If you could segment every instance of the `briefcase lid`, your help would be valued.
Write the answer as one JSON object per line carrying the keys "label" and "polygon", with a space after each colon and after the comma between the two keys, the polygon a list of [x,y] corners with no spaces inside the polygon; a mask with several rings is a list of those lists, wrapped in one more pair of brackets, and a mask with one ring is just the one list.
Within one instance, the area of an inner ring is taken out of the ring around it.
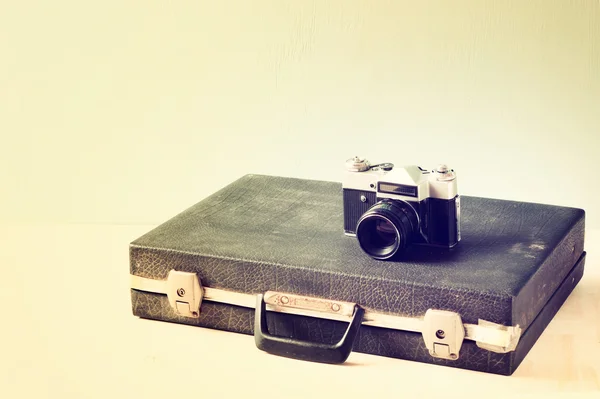
{"label": "briefcase lid", "polygon": [[480,318],[503,325],[519,325],[524,329],[532,322],[583,252],[584,214],[582,209],[465,196],[461,197],[461,242],[450,250],[424,246],[411,246],[396,261],[373,260],[361,250],[355,238],[343,235],[342,187],[340,183],[260,175],[246,175],[132,242],[132,274],[165,279],[170,269],[194,269],[205,286],[225,289],[243,293],[260,293],[272,290],[352,302],[380,312],[409,316],[422,316],[430,308],[451,310],[459,313],[466,323],[476,323]]}

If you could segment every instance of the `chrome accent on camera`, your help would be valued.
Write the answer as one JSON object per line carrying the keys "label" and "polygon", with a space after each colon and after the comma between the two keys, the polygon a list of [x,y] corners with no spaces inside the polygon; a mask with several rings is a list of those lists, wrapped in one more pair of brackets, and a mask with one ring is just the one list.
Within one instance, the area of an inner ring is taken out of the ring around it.
{"label": "chrome accent on camera", "polygon": [[435,171],[435,177],[437,181],[444,182],[452,181],[452,180],[456,179],[456,175],[454,171],[448,168],[448,166],[444,164],[440,164]]}
{"label": "chrome accent on camera", "polygon": [[369,170],[371,166],[367,160],[358,156],[353,157],[355,158],[351,158],[346,161],[346,170],[350,172],[361,172]]}
{"label": "chrome accent on camera", "polygon": [[[413,186],[417,188],[417,195],[416,200],[420,201],[430,197],[442,199],[452,199],[458,194],[457,185],[457,177],[455,171],[446,167],[446,171],[440,172],[436,170],[432,171],[423,169],[415,165],[411,165],[402,167],[395,167],[390,170],[384,170],[378,167],[371,168],[369,161],[358,157],[346,161],[347,172],[344,176],[343,183],[343,188],[376,192],[378,182]],[[395,198],[409,200],[415,200],[415,197],[408,195],[394,194],[378,192],[378,196],[382,198]]]}

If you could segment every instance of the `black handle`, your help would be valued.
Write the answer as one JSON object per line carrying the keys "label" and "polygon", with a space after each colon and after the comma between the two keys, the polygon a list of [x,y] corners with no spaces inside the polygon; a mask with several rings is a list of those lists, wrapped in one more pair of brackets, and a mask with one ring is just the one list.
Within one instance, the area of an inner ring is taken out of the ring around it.
{"label": "black handle", "polygon": [[297,359],[323,363],[337,364],[345,362],[352,350],[353,344],[362,322],[364,311],[361,307],[355,305],[353,317],[346,331],[340,341],[332,345],[296,340],[291,338],[274,336],[269,334],[267,325],[266,312],[266,305],[261,293],[257,297],[255,315],[254,332],[256,347],[271,354]]}

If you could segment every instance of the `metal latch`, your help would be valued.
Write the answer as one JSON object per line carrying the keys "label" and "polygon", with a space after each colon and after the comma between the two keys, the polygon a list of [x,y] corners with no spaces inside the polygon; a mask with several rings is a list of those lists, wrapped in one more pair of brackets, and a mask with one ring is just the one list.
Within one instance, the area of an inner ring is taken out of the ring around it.
{"label": "metal latch", "polygon": [[459,314],[449,311],[429,309],[426,313],[423,322],[423,326],[422,333],[425,344],[431,356],[450,360],[454,360],[458,359],[460,350],[465,336],[465,329]]}
{"label": "metal latch", "polygon": [[198,318],[203,295],[203,290],[196,274],[171,270],[169,273],[167,281],[167,297],[172,308],[181,316]]}
{"label": "metal latch", "polygon": [[155,280],[132,275],[131,278],[131,284],[132,288],[143,291],[166,294],[171,307],[178,315],[186,317],[198,318],[200,313],[200,306],[203,298],[204,292],[197,275],[193,273],[170,270],[167,280]]}

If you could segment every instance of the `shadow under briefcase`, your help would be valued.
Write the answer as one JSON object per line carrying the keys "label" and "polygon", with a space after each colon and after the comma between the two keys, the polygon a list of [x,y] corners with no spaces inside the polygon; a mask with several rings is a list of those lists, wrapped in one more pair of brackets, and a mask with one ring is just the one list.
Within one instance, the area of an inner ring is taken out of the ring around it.
{"label": "shadow under briefcase", "polygon": [[461,242],[451,249],[411,245],[395,260],[375,260],[363,253],[356,239],[344,236],[342,186],[338,183],[248,174],[131,243],[130,252],[131,293],[134,316],[255,335],[257,347],[271,353],[306,360],[333,363],[343,362],[352,351],[507,375],[514,372],[583,275],[584,211],[574,208],[461,196]]}

